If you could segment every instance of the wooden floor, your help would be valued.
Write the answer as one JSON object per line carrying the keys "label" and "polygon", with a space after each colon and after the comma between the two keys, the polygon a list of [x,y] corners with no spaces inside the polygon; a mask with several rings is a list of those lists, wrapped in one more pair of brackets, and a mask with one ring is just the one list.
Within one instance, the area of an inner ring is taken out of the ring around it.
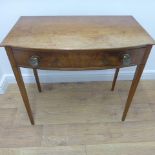
{"label": "wooden floor", "polygon": [[0,95],[0,155],[79,155],[138,155],[136,154],[145,155],[155,155],[155,81],[142,81],[140,83],[125,122],[120,122],[127,95],[131,81],[118,81],[114,92],[110,92],[111,82],[74,83],[66,84],[46,84],[42,85],[43,91],[42,93],[38,93],[36,85],[26,85],[27,88],[36,126],[31,126],[28,118],[20,95],[18,90],[17,85],[10,85],[5,95]]}

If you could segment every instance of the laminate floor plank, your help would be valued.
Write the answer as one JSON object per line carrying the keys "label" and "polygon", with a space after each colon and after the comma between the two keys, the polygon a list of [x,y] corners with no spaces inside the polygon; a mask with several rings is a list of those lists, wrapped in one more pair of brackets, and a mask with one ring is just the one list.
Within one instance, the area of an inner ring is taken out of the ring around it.
{"label": "laminate floor plank", "polygon": [[39,93],[35,84],[30,84],[26,85],[27,90],[35,121],[35,126],[31,126],[23,103],[16,84],[9,85],[8,89],[5,94],[1,95],[0,96],[0,154],[4,155],[17,154],[60,154],[99,155],[104,152],[108,155],[108,153],[128,155],[133,154],[133,152],[150,155],[154,151],[155,139],[155,94],[155,81],[141,81],[134,97],[133,102],[129,111],[125,122],[120,121],[131,81],[118,81],[114,92],[110,92],[111,82],[98,82],[76,83],[44,84],[42,84],[43,92]]}
{"label": "laminate floor plank", "polygon": [[155,129],[155,124],[151,121],[147,121],[139,122],[133,121],[135,122],[128,122],[124,123],[120,122],[97,123],[90,123],[74,124],[54,125],[46,125],[45,124],[43,133],[42,146],[46,146],[69,145],[67,146],[74,145],[90,145],[112,143],[126,143],[131,142],[129,143],[136,142],[144,142],[155,141],[155,133],[153,132]]}
{"label": "laminate floor plank", "polygon": [[86,149],[87,155],[104,155],[102,154],[111,155],[138,155],[136,154],[145,155],[154,155],[155,151],[155,143],[149,142],[151,143],[127,143],[121,144],[123,143],[119,144],[120,143],[116,144],[104,144],[100,145],[86,146]]}
{"label": "laminate floor plank", "polygon": [[28,125],[30,126],[19,126],[13,127],[15,126],[7,127],[0,127],[0,146],[1,148],[12,147],[26,147],[39,146],[41,145],[42,133],[42,126],[32,126]]}

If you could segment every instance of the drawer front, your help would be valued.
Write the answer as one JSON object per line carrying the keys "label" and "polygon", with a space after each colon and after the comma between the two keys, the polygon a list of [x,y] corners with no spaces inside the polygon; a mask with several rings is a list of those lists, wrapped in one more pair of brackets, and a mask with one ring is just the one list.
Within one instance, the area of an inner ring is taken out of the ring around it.
{"label": "drawer front", "polygon": [[60,69],[65,70],[86,69],[96,69],[109,68],[120,67],[136,65],[141,63],[145,52],[145,48],[139,48],[137,49],[133,49],[118,51],[119,50],[107,51],[78,51],[42,51],[38,50],[22,49],[13,49],[14,56],[17,64],[21,67],[37,68],[44,69]]}

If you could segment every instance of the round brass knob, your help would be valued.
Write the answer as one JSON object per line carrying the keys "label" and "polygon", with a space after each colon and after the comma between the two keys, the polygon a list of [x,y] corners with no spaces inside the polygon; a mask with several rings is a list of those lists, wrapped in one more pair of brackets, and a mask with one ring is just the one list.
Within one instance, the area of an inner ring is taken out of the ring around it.
{"label": "round brass knob", "polygon": [[39,66],[39,57],[37,56],[31,56],[29,60],[29,64],[34,68],[38,68]]}
{"label": "round brass knob", "polygon": [[124,54],[123,57],[123,65],[125,66],[129,66],[131,63],[131,58],[129,54]]}

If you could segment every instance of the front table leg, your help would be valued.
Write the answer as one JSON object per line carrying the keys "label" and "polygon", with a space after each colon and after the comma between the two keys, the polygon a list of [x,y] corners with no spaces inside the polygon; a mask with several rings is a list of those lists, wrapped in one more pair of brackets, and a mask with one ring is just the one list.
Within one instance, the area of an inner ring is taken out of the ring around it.
{"label": "front table leg", "polygon": [[25,107],[27,111],[31,124],[34,125],[34,121],[31,109],[29,102],[29,101],[26,90],[23,79],[21,73],[20,69],[16,64],[13,54],[12,49],[9,47],[7,47],[5,48],[9,59],[14,73],[19,89],[24,103],[25,105]]}
{"label": "front table leg", "polygon": [[139,82],[141,76],[144,68],[144,65],[140,65],[138,66],[137,66],[133,81],[132,82],[129,92],[128,96],[124,110],[122,118],[122,121],[126,120],[125,119],[130,106],[134,95]]}
{"label": "front table leg", "polygon": [[147,59],[151,50],[152,46],[147,46],[145,53],[145,54],[141,63],[141,65],[137,65],[136,71],[134,77],[134,78],[131,85],[128,96],[124,110],[122,117],[122,121],[126,120],[125,119],[130,106],[134,95],[140,79],[144,69]]}

